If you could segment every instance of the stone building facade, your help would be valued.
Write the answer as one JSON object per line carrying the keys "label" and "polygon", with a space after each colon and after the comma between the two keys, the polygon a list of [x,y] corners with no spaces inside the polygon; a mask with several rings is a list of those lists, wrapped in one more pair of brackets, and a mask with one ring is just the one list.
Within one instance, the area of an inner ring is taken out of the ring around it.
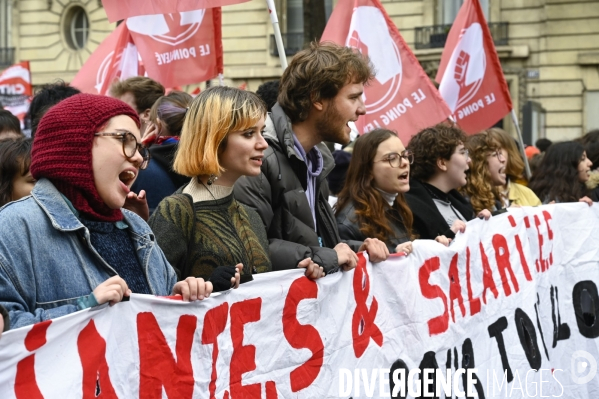
{"label": "stone building facade", "polygon": [[[558,140],[576,138],[589,130],[599,128],[599,0],[480,0],[491,27],[515,108],[529,141],[542,137]],[[0,0],[0,67],[23,60],[31,61],[33,83],[38,86],[58,78],[69,82],[97,46],[116,26],[108,22],[100,0]],[[276,78],[282,73],[272,38],[273,32],[265,1],[253,0],[244,3],[223,8],[223,39],[226,83],[238,86],[244,83],[253,91],[264,81]],[[462,0],[384,0],[383,5],[430,76],[435,76],[448,27],[460,6]],[[290,55],[301,46],[302,0],[275,0]],[[514,129],[509,118],[505,118],[502,125],[513,134]],[[327,0],[326,7],[329,14],[332,7],[331,1]]]}

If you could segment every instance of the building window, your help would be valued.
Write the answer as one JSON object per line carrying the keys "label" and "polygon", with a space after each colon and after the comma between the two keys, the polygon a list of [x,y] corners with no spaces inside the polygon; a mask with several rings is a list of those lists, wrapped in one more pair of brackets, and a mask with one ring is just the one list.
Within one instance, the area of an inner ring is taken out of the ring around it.
{"label": "building window", "polygon": [[[587,91],[585,94],[585,116],[586,114],[585,126],[586,132],[597,129],[599,129],[599,114],[597,111],[599,108],[599,91]],[[599,166],[598,164],[593,167]]]}
{"label": "building window", "polygon": [[287,33],[291,34],[298,33],[303,33],[304,26],[303,25],[303,0],[288,0],[287,5]]}
{"label": "building window", "polygon": [[[439,0],[440,6],[440,17],[439,19],[442,24],[448,25],[453,23],[463,3],[463,0]],[[483,10],[484,16],[485,14],[485,18],[489,23],[489,0],[480,0],[480,4]]]}
{"label": "building window", "polygon": [[333,0],[325,0],[325,12],[326,20],[328,21],[332,13],[333,7]]}
{"label": "building window", "polygon": [[524,105],[522,111],[523,115],[522,134],[524,143],[532,145],[540,138],[546,138],[546,110],[542,107],[540,103],[532,101],[527,101]]}
{"label": "building window", "polygon": [[[304,46],[304,0],[287,0],[286,7],[286,23],[282,33],[282,37],[286,55],[291,56],[300,51]],[[324,0],[324,10],[325,22],[329,19],[333,9],[333,0]],[[274,34],[270,36],[270,52],[272,56],[279,56],[278,50],[276,45]]]}
{"label": "building window", "polygon": [[85,48],[88,40],[89,32],[89,21],[85,10],[79,6],[74,6],[69,9],[64,19],[63,29],[67,44],[74,50],[79,50]]}
{"label": "building window", "polygon": [[[304,0],[287,0],[287,33],[303,34],[304,28],[304,21],[303,4]],[[328,22],[333,9],[333,0],[324,0],[325,12],[325,18]]]}

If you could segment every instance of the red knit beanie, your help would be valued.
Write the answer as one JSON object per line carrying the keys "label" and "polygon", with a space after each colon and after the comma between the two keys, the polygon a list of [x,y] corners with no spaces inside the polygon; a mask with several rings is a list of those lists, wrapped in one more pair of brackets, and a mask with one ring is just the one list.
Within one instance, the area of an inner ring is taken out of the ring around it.
{"label": "red knit beanie", "polygon": [[111,209],[101,199],[95,186],[92,165],[92,147],[95,134],[112,118],[119,115],[131,116],[139,128],[140,123],[137,113],[126,103],[110,97],[87,94],[77,94],[58,103],[46,113],[39,123],[33,143],[30,171],[34,179],[48,178],[58,190],[68,198],[76,209],[85,217],[94,220],[113,222],[123,219],[120,209]]}

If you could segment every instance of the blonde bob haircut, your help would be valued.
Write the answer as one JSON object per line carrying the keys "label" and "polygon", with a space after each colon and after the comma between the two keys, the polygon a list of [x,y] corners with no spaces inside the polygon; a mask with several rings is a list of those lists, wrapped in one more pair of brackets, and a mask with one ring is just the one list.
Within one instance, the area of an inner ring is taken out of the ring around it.
{"label": "blonde bob haircut", "polygon": [[230,87],[219,86],[209,88],[197,96],[190,105],[182,128],[180,141],[173,165],[174,172],[190,177],[213,174],[219,176],[224,170],[219,163],[219,154],[226,148],[227,136],[230,132],[245,130],[254,126],[267,113],[265,104],[255,93]]}

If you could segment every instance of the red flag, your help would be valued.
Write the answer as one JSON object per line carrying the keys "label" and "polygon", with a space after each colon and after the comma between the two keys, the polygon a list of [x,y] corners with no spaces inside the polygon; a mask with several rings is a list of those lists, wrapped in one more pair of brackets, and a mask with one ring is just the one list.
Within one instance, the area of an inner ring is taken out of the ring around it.
{"label": "red flag", "polygon": [[136,16],[175,13],[213,8],[245,2],[250,0],[102,0],[107,16],[110,22],[114,22]]}
{"label": "red flag", "polygon": [[123,80],[133,76],[139,76],[143,74],[143,67],[141,64],[142,61],[138,53],[137,48],[127,27],[122,28],[117,40],[116,46],[111,58],[99,92],[104,95],[108,94],[111,84],[116,80]]}
{"label": "red flag", "polygon": [[458,125],[469,134],[473,134],[492,126],[512,110],[512,105],[508,87],[504,77],[499,59],[486,21],[478,0],[465,0],[457,16],[449,33],[445,47],[443,51],[436,79],[440,84],[439,91],[451,110]]}
{"label": "red flag", "polygon": [[71,83],[71,85],[86,93],[99,94],[106,94],[111,83],[116,79],[125,79],[132,76],[139,76],[144,75],[144,69],[136,47],[127,28],[126,24],[120,24],[100,45],[92,54],[80,70]]}
{"label": "red flag", "polygon": [[379,0],[340,0],[334,10],[322,36],[322,41],[328,40],[343,45],[354,47],[370,57],[376,71],[376,77],[365,89],[364,98],[367,114],[359,118],[356,124],[361,133],[380,127],[395,130],[406,145],[410,137],[422,129],[445,120],[451,113],[430,80],[388,16]]}
{"label": "red flag", "polygon": [[201,88],[200,87],[196,87],[190,94],[195,98],[196,96],[200,94],[201,90]]}
{"label": "red flag", "polygon": [[32,93],[31,77],[29,64],[28,60],[14,65],[13,65],[4,70],[0,75],[0,103],[3,107],[14,115],[20,120],[22,129],[25,115],[29,109],[30,102],[30,97]]}
{"label": "red flag", "polygon": [[126,24],[138,49],[149,77],[158,81],[166,87],[172,87],[201,82],[214,78],[223,71],[223,56],[221,26],[221,8],[212,8],[179,13],[139,16],[128,19]]}

